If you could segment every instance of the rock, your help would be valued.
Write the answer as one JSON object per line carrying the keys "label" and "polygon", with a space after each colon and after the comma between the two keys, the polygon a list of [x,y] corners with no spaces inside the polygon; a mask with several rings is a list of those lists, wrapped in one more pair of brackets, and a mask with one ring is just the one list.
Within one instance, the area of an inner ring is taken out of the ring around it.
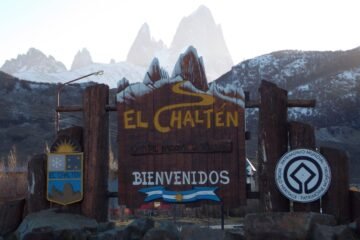
{"label": "rock", "polygon": [[246,240],[244,231],[227,231],[225,235],[225,239],[223,240]]}
{"label": "rock", "polygon": [[172,231],[168,231],[164,229],[158,228],[153,228],[146,232],[146,233],[143,238],[143,240],[179,240],[180,238]]}
{"label": "rock", "polygon": [[126,240],[138,240],[142,239],[143,235],[143,234],[139,229],[134,226],[129,226],[125,228],[123,234],[123,239]]}
{"label": "rock", "polygon": [[244,222],[244,227],[246,239],[253,240],[278,239],[295,239],[299,240],[306,239],[309,235],[312,228],[316,223],[326,225],[335,225],[336,223],[335,217],[331,215],[310,212],[310,213],[297,212],[295,213],[276,212],[272,213],[262,213],[250,214],[246,215]]}
{"label": "rock", "polygon": [[129,239],[130,240],[141,239],[148,230],[154,227],[154,222],[152,219],[148,218],[141,218],[135,220],[127,226],[124,230],[123,235],[123,239],[125,240]]}
{"label": "rock", "polygon": [[206,228],[200,228],[199,226],[193,225],[189,225],[191,226],[183,226],[180,235],[180,239],[187,240],[197,240],[201,239],[210,240],[217,240],[224,239],[225,237],[225,232],[221,230],[210,229]]}
{"label": "rock", "polygon": [[16,230],[17,228],[20,224],[22,220],[24,209],[25,199],[20,199],[22,200],[16,200],[3,203],[0,204],[0,236],[4,236]]}
{"label": "rock", "polygon": [[35,237],[41,238],[41,240],[43,236],[55,236],[51,234],[55,234],[57,238],[57,236],[63,234],[69,234],[63,230],[68,230],[75,233],[70,234],[76,234],[77,231],[87,232],[90,234],[91,231],[96,231],[98,226],[96,220],[92,219],[79,215],[75,214],[61,213],[57,213],[55,209],[48,209],[50,210],[45,210],[35,213],[30,214],[25,218],[16,231],[16,234],[19,239],[38,239]]}
{"label": "rock", "polygon": [[176,237],[176,239],[180,239],[180,233],[177,226],[171,222],[167,221],[162,221],[157,225],[159,225],[158,228],[164,230],[168,232],[172,235]]}
{"label": "rock", "polygon": [[312,233],[311,239],[316,240],[334,240],[332,239],[341,240],[354,240],[356,239],[353,233],[349,227],[345,225],[333,226],[315,224],[314,229]]}

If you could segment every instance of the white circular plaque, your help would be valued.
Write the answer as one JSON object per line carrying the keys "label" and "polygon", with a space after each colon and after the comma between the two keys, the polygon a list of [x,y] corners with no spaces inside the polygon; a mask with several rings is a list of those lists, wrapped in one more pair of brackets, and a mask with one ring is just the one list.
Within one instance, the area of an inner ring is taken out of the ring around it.
{"label": "white circular plaque", "polygon": [[285,153],[278,162],[275,169],[275,180],[279,189],[284,196],[293,201],[305,203],[314,201],[320,198],[326,193],[330,185],[331,179],[331,173],[329,164],[323,156],[317,152],[307,149],[298,149]]}

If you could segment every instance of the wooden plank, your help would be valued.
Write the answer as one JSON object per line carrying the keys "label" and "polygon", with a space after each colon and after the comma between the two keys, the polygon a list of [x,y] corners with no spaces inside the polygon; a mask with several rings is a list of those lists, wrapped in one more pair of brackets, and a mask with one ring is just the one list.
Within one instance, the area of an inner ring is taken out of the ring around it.
{"label": "wooden plank", "polygon": [[109,100],[109,90],[108,86],[101,84],[100,84],[86,88],[83,101],[84,107],[84,199],[82,203],[82,211],[84,215],[94,218],[98,221],[102,222],[107,221],[108,205],[107,191],[108,187],[109,152],[109,126],[108,115],[105,108]]}
{"label": "wooden plank", "polygon": [[[297,99],[287,100],[287,107],[290,108],[295,107],[312,108],[316,106],[316,100],[305,100]],[[248,100],[250,101],[246,101],[245,107],[248,108],[259,108],[261,104],[260,101],[254,101]]]}
{"label": "wooden plank", "polygon": [[50,205],[46,198],[46,190],[47,181],[46,172],[47,172],[46,168],[47,154],[39,154],[32,157],[28,164],[28,190],[29,188],[27,199],[27,209],[28,213],[37,212],[44,209],[49,209]]}
{"label": "wooden plank", "polygon": [[262,81],[259,91],[260,92],[261,102],[259,112],[258,150],[259,154],[259,184],[260,200],[264,211],[289,211],[289,201],[281,194],[276,185],[274,173],[277,162],[283,154],[287,152],[288,147],[287,120],[287,91],[279,88],[274,84],[267,81]]}
{"label": "wooden plank", "polygon": [[325,213],[334,215],[340,223],[344,223],[350,220],[349,181],[349,165],[347,156],[345,152],[341,150],[330,148],[325,147],[321,147],[320,150],[321,154],[326,158],[330,166],[332,179],[331,180],[331,184],[327,193],[323,197],[322,202],[323,212]]}
{"label": "wooden plank", "polygon": [[350,193],[350,200],[351,208],[350,206],[351,212],[351,220],[354,221],[355,221],[357,218],[360,224],[360,192],[358,191],[351,190]]}
{"label": "wooden plank", "polygon": [[[304,123],[294,121],[290,121],[288,125],[289,137],[289,141],[290,149],[293,150],[301,148],[311,149],[312,150],[316,150],[315,132],[313,127],[311,125]],[[294,202],[293,207],[294,212],[320,212],[320,200],[310,203],[300,203]]]}
{"label": "wooden plank", "polygon": [[[83,107],[79,105],[75,105],[71,106],[59,106],[56,108],[56,112],[81,112],[83,111]],[[106,105],[105,107],[106,111],[118,111],[115,109],[117,109],[115,105]]]}

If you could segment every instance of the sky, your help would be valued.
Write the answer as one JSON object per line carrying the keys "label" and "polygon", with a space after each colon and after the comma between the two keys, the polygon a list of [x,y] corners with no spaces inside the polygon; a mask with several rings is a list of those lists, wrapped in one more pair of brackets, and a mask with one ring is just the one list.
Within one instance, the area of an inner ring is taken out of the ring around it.
{"label": "sky", "polygon": [[207,6],[212,13],[216,23],[221,25],[226,43],[235,64],[247,59],[278,50],[347,50],[360,46],[360,0],[354,0],[177,0],[23,0],[0,0],[0,67],[7,59],[16,58],[18,54],[24,54],[32,47],[36,48],[62,62],[69,68],[77,51],[83,48],[87,48],[95,62],[108,63],[112,59],[118,62],[125,61],[128,52],[141,26],[145,21],[149,25],[152,36],[157,40],[161,39],[169,47],[178,25],[183,17],[190,15],[201,5]]}

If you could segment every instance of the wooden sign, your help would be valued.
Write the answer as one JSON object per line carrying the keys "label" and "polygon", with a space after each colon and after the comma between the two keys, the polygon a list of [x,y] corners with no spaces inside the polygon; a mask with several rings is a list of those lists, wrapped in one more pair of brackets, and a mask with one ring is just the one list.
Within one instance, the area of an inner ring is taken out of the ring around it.
{"label": "wooden sign", "polygon": [[237,99],[228,97],[228,101],[216,94],[214,89],[205,92],[198,90],[188,81],[164,79],[156,83],[160,86],[152,89],[141,82],[130,86],[118,94],[118,102],[117,106],[119,122],[118,140],[119,144],[119,200],[121,204],[136,207],[147,201],[160,200],[167,202],[186,203],[201,200],[223,201],[226,205],[237,206],[245,203],[245,180],[246,176],[245,163],[244,112],[243,99]]}

